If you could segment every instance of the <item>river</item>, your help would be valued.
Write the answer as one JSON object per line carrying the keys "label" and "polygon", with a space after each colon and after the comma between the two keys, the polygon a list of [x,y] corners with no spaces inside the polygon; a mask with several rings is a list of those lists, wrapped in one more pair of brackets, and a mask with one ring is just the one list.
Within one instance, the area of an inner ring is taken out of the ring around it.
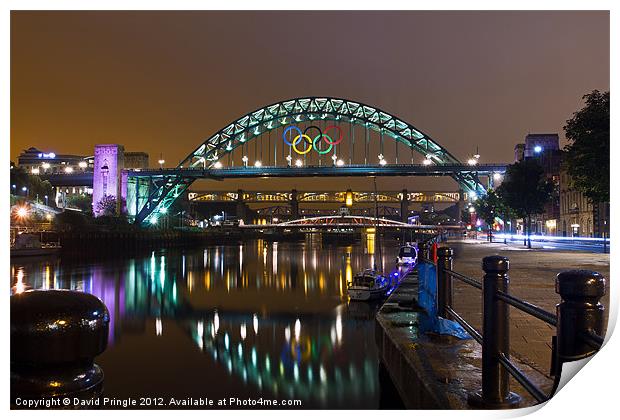
{"label": "river", "polygon": [[[104,395],[111,398],[207,398],[215,400],[231,398],[296,399],[301,401],[301,408],[379,408],[381,390],[378,358],[374,338],[374,313],[376,305],[348,302],[347,283],[355,273],[373,265],[376,255],[372,239],[348,246],[323,244],[318,237],[310,236],[303,242],[283,243],[255,240],[237,244],[186,249],[161,249],[144,256],[95,260],[39,259],[16,259],[11,262],[11,293],[32,289],[70,289],[84,291],[98,296],[110,310],[110,327],[108,348],[96,361],[105,372]],[[385,242],[381,252],[384,270],[393,270],[398,243]]]}

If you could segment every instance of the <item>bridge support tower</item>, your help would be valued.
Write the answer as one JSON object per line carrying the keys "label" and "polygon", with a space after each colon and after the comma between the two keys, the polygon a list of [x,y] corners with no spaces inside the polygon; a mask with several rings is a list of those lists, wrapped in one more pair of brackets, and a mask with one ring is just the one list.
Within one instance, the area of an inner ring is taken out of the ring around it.
{"label": "bridge support tower", "polygon": [[242,219],[247,223],[248,221],[245,220],[246,216],[246,206],[243,199],[244,194],[242,189],[237,190],[236,208],[236,212],[237,218]]}
{"label": "bridge support tower", "polygon": [[400,208],[401,221],[405,223],[409,222],[408,221],[409,209],[409,201],[407,188],[402,190],[402,195],[401,199]]}
{"label": "bridge support tower", "polygon": [[295,220],[299,219],[299,208],[298,193],[296,189],[291,190],[291,198],[290,202],[291,212],[291,219]]}

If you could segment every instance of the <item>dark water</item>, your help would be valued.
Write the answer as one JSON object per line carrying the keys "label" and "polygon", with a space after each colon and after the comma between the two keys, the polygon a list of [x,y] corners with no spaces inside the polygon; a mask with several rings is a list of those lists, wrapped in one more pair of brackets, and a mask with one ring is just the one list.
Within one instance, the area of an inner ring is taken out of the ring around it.
{"label": "dark water", "polygon": [[[32,288],[60,288],[84,291],[98,296],[108,307],[111,318],[108,350],[96,360],[105,372],[105,395],[110,397],[221,398],[257,398],[300,399],[304,408],[379,408],[378,358],[374,340],[374,307],[364,303],[347,303],[346,284],[356,272],[372,266],[374,259],[374,243],[363,242],[352,246],[324,245],[315,238],[309,238],[303,243],[246,242],[242,245],[212,246],[196,249],[163,249],[145,257],[91,261],[53,259],[13,260],[11,264],[11,293]],[[386,243],[381,247],[385,270],[393,269],[398,243]]]}

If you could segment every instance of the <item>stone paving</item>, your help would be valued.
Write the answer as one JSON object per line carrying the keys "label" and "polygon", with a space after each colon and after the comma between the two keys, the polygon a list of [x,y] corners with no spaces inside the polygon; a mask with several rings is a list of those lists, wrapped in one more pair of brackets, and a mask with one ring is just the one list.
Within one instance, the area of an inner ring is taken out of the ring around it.
{"label": "stone paving", "polygon": [[[559,295],[555,293],[555,277],[558,272],[571,269],[583,269],[597,271],[607,278],[607,293],[602,300],[604,307],[609,308],[609,254],[603,254],[575,251],[537,249],[529,250],[525,247],[469,240],[454,240],[441,245],[454,248],[454,271],[481,281],[483,273],[481,267],[482,258],[489,255],[501,255],[510,258],[510,294],[536,305],[555,314],[555,306],[559,301]],[[534,369],[548,377],[551,360],[551,338],[555,333],[555,328],[516,309],[511,307],[511,354]],[[453,302],[454,309],[479,330],[481,329],[481,291],[455,279]],[[605,314],[605,325],[607,325],[608,310]]]}

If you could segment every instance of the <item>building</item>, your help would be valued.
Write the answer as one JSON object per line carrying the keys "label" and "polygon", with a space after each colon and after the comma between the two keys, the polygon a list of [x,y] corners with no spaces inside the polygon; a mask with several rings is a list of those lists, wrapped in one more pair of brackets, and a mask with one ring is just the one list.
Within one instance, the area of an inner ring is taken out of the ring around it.
{"label": "building", "polygon": [[559,234],[563,236],[572,237],[608,237],[609,231],[609,203],[591,203],[589,199],[581,192],[575,189],[572,185],[571,178],[563,168],[560,177],[560,215]]}
{"label": "building", "polygon": [[124,169],[142,169],[149,168],[149,157],[148,153],[142,152],[124,152]]}
{"label": "building", "polygon": [[93,171],[94,157],[90,156],[62,154],[57,154],[53,152],[44,152],[34,147],[31,147],[20,154],[17,159],[17,166],[18,166],[33,174],[72,173],[75,171]]}
{"label": "building", "polygon": [[559,136],[556,132],[555,134],[530,134],[526,135],[524,143],[517,144],[515,147],[515,161],[519,161],[525,159],[536,159],[543,169],[545,177],[554,184],[554,188],[551,200],[545,206],[543,213],[532,217],[532,224],[531,229],[533,233],[551,235],[559,235],[558,227],[560,220],[560,169],[562,158],[562,151],[559,145]]}

